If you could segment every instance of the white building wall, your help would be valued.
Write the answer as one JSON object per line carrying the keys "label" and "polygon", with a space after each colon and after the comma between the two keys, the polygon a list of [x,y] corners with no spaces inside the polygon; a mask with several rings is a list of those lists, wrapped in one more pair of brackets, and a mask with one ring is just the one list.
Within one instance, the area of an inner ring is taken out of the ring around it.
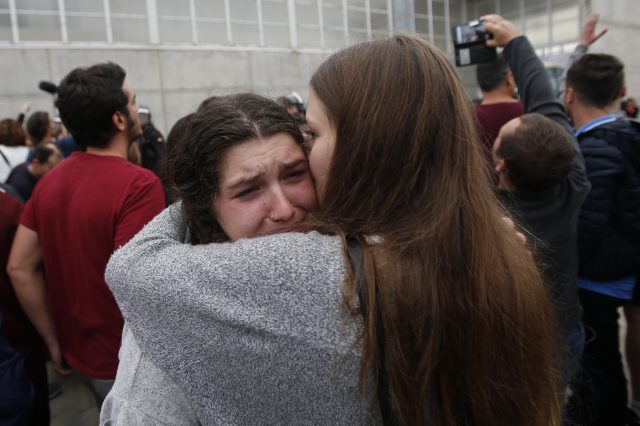
{"label": "white building wall", "polygon": [[130,50],[122,49],[18,48],[0,50],[0,111],[0,117],[15,117],[23,101],[31,102],[31,111],[42,110],[53,112],[52,96],[38,89],[37,85],[40,80],[48,80],[57,84],[72,68],[108,61],[116,62],[127,71],[127,79],[136,92],[138,103],[149,107],[152,112],[153,121],[160,130],[166,133],[177,119],[195,110],[201,101],[211,95],[227,94],[242,91],[251,91],[275,97],[295,90],[306,98],[308,82],[313,72],[329,53],[325,52],[305,52],[254,50],[143,49]]}
{"label": "white building wall", "polygon": [[[308,81],[314,70],[332,51],[348,44],[390,34],[394,5],[412,2],[407,0],[243,0],[246,10],[236,1],[229,0],[228,17],[221,13],[225,2],[204,0],[49,0],[0,0],[0,118],[16,116],[22,102],[30,102],[33,110],[53,111],[52,97],[36,88],[39,81],[48,80],[56,83],[73,68],[106,61],[119,62],[127,71],[129,81],[137,92],[140,103],[150,107],[156,124],[165,134],[177,119],[190,112],[207,96],[252,90],[273,97],[297,90],[306,99]],[[635,17],[638,0],[413,0],[416,33],[434,43],[451,56],[453,52],[449,33],[450,27],[494,11],[504,14],[528,34],[543,55],[563,54],[570,42],[577,42],[580,19],[589,11],[600,12],[602,25],[609,27],[609,33],[591,48],[591,52],[608,52],[625,61],[630,96],[640,97],[640,57],[634,54],[640,30]],[[474,67],[458,69],[472,99],[478,98]],[[33,9],[47,3],[51,10],[46,16]],[[65,13],[67,21],[64,32],[57,19]],[[96,37],[93,44],[80,41],[84,38]],[[42,30],[38,24],[48,22],[51,28]],[[66,12],[61,13],[57,5],[66,3]],[[99,24],[99,31],[92,31],[91,23]],[[72,12],[81,7],[93,12]],[[11,18],[14,11],[17,17],[14,25]],[[147,27],[147,21],[158,24]],[[102,11],[102,4],[111,6]],[[296,19],[286,19],[293,13]]]}

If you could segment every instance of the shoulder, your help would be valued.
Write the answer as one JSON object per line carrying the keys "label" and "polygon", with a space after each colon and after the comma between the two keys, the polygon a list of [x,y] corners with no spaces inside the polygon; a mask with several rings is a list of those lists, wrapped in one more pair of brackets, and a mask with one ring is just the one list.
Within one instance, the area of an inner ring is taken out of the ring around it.
{"label": "shoulder", "polygon": [[[150,188],[154,187],[161,190],[162,186],[158,177],[153,173],[146,169],[121,158],[114,158],[110,159],[113,163],[109,170],[109,172],[113,174],[113,178],[120,180],[123,186],[128,188],[128,192],[133,192],[146,191]],[[125,186],[124,181],[129,184]]]}
{"label": "shoulder", "polygon": [[291,277],[313,277],[322,276],[342,279],[344,272],[342,244],[339,237],[323,235],[315,232],[307,233],[287,233],[240,240],[232,243],[209,245],[227,253],[226,257],[231,257],[245,260],[237,271],[242,275],[247,274],[255,281],[257,271],[262,271],[264,280],[272,280],[283,281]]}
{"label": "shoulder", "polygon": [[128,168],[133,180],[141,184],[146,185],[151,185],[160,184],[160,180],[154,173],[149,170],[134,164],[128,162]]}
{"label": "shoulder", "polygon": [[16,218],[16,222],[18,220],[22,211],[24,206],[17,192],[13,188],[8,185],[4,184],[0,184],[0,204],[2,207],[1,216],[7,216]]}
{"label": "shoulder", "polygon": [[597,131],[593,131],[580,135],[578,138],[579,145],[582,153],[586,160],[593,157],[605,159],[607,158],[614,159],[622,157],[620,150],[616,146],[615,137],[602,131],[606,129],[600,129]]}
{"label": "shoulder", "polygon": [[27,164],[25,163],[21,163],[13,168],[10,173],[7,179],[7,183],[10,184],[17,179],[22,179],[20,178],[24,177],[27,172]]}

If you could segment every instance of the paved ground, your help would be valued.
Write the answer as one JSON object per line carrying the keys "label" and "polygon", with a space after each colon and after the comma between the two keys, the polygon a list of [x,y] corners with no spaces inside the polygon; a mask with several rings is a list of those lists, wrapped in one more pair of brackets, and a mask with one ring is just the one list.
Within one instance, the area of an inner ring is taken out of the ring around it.
{"label": "paved ground", "polygon": [[76,373],[63,377],[58,375],[49,368],[49,383],[58,382],[62,388],[62,394],[50,401],[51,419],[51,426],[82,426],[89,425],[94,426],[98,424],[99,414],[95,400],[88,384],[81,376]]}

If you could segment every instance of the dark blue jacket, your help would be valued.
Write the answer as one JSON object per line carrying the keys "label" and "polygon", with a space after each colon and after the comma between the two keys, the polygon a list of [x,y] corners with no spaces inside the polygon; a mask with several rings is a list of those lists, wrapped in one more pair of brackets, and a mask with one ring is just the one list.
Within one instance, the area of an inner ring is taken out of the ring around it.
{"label": "dark blue jacket", "polygon": [[579,273],[580,277],[596,281],[611,281],[633,276],[640,271],[640,124],[626,119],[619,119],[610,123],[603,124],[578,136],[579,145],[585,160],[587,172],[592,188],[580,211],[578,240],[579,250]]}

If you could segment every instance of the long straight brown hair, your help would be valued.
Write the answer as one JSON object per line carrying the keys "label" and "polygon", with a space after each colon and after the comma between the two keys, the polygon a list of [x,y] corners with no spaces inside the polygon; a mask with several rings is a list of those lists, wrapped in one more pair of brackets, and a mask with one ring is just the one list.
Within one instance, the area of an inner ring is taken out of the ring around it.
{"label": "long straight brown hair", "polygon": [[[542,279],[530,253],[503,220],[504,214],[488,184],[471,115],[471,104],[455,71],[441,51],[413,36],[399,35],[391,38],[358,44],[334,54],[321,65],[310,81],[338,135],[319,214],[319,229],[357,237],[362,243],[368,294],[361,376],[361,384],[371,372],[377,378],[382,357],[388,378],[390,399],[394,417],[399,424],[462,425],[559,425],[560,398],[554,360],[559,335]],[[376,310],[381,313],[385,343],[384,355],[378,352]],[[345,286],[345,293],[352,301],[356,293],[353,273]],[[379,243],[366,245],[365,236],[378,236]]]}

